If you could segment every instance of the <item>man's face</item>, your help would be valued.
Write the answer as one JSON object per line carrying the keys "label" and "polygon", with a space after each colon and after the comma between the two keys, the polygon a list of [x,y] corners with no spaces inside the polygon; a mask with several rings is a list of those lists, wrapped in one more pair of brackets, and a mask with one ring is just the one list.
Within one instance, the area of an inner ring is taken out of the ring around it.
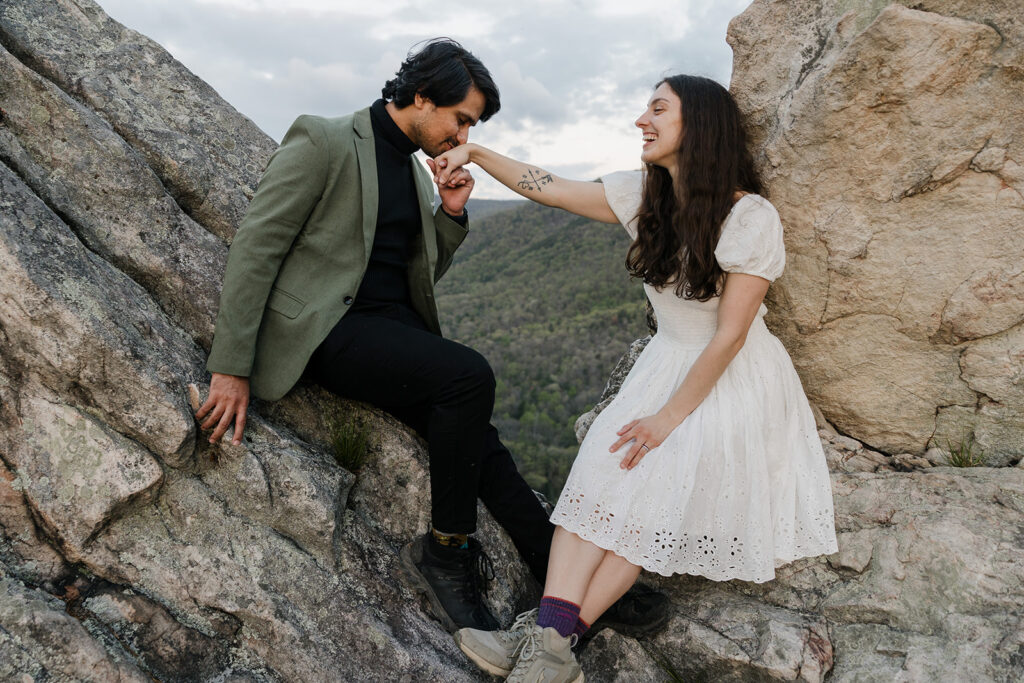
{"label": "man's face", "polygon": [[417,94],[413,105],[417,108],[417,114],[412,123],[413,140],[428,156],[433,157],[468,141],[469,128],[477,123],[485,108],[485,97],[477,88],[471,87],[462,101],[451,106],[437,107],[432,101]]}

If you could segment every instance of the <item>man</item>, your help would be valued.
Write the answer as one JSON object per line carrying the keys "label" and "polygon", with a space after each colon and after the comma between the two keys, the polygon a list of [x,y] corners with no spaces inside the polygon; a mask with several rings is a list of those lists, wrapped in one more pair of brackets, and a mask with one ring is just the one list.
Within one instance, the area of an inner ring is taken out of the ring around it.
{"label": "man", "polygon": [[[282,397],[303,374],[338,395],[372,403],[399,417],[427,439],[430,459],[432,529],[402,549],[402,566],[449,630],[467,626],[491,631],[499,626],[481,599],[483,550],[474,533],[478,497],[508,533],[535,577],[543,584],[553,528],[536,497],[517,470],[490,421],[495,383],[490,367],[478,352],[442,337],[432,290],[468,231],[465,205],[475,182],[466,170],[440,191],[441,205],[432,212],[433,183],[412,155],[419,148],[432,157],[467,141],[470,126],[489,119],[500,107],[498,90],[484,65],[456,42],[437,38],[409,56],[373,106],[333,120],[303,115],[294,123],[270,161],[230,250],[208,369],[212,372],[210,395],[196,415],[216,443],[234,423],[234,443],[241,443],[250,392],[269,401]],[[660,600],[636,594],[609,617],[637,633],[665,619]]]}

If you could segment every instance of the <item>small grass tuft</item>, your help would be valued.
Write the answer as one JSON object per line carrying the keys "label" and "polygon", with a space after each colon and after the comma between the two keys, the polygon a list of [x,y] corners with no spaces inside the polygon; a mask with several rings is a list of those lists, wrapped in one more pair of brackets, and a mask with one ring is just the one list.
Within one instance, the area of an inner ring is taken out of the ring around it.
{"label": "small grass tuft", "polygon": [[958,443],[954,443],[947,439],[946,442],[948,454],[947,461],[950,466],[959,467],[975,467],[984,466],[986,459],[986,455],[978,445],[973,432],[963,434]]}
{"label": "small grass tuft", "polygon": [[343,420],[339,416],[329,421],[330,441],[333,448],[336,461],[339,465],[353,474],[357,474],[366,463],[369,452],[369,432],[365,427]]}

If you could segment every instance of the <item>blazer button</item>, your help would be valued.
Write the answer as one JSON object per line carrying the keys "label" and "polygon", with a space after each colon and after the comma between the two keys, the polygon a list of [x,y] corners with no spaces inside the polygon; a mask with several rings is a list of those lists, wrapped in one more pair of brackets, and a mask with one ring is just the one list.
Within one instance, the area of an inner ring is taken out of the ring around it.
{"label": "blazer button", "polygon": [[354,299],[350,296],[345,296],[343,300],[343,302],[346,306],[352,304]]}

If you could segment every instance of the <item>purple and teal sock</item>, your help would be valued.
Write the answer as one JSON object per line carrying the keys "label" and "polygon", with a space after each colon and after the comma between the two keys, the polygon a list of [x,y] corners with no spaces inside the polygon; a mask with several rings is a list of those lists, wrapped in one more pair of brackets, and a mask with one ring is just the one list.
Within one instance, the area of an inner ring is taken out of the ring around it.
{"label": "purple and teal sock", "polygon": [[537,625],[542,628],[552,627],[563,637],[568,637],[575,632],[579,620],[580,606],[572,602],[549,596],[544,596],[541,600],[537,620]]}

